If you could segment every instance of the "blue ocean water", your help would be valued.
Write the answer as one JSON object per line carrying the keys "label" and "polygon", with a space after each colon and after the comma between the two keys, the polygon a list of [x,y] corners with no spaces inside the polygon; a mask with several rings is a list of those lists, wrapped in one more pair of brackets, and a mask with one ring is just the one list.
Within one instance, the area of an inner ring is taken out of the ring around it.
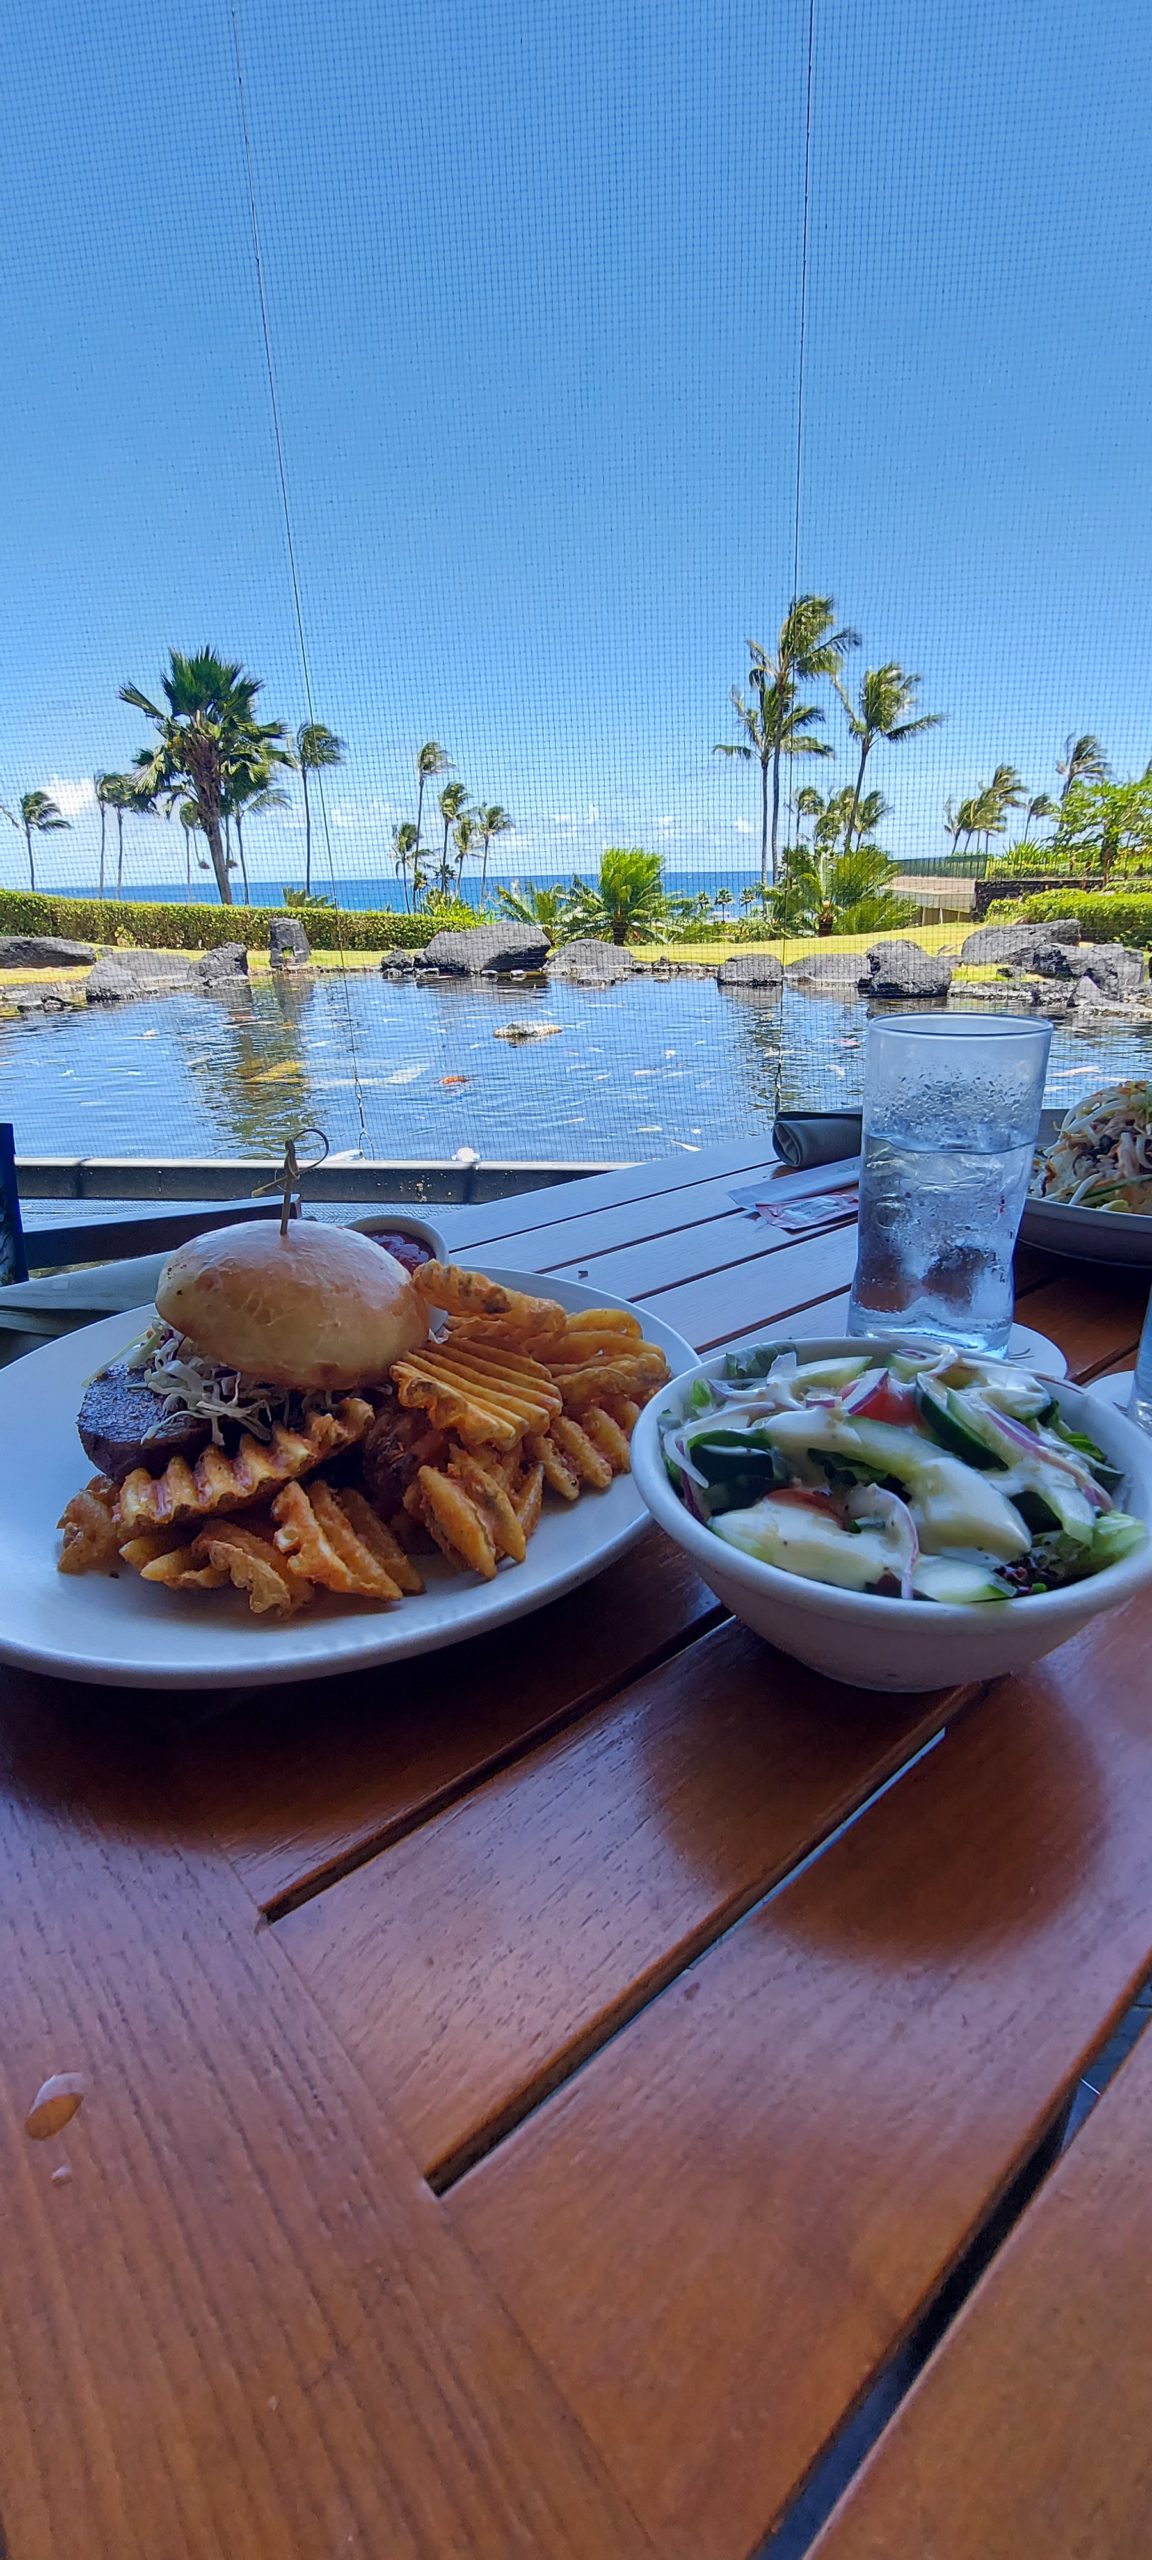
{"label": "blue ocean water", "polygon": [[[742,889],[756,887],[758,874],[733,868],[723,872],[716,870],[668,871],[664,883],[670,895],[695,896],[702,890],[714,899],[718,889],[729,888],[737,912]],[[335,885],[338,903],[350,909],[383,909],[403,911],[406,903],[401,885],[394,877],[341,877]],[[199,876],[187,890],[182,883],[125,882],[125,898],[139,902],[219,903],[214,882]],[[494,906],[498,887],[520,885],[526,890],[566,887],[573,876],[571,870],[521,876],[491,867],[486,901]],[[252,906],[280,907],[286,886],[300,885],[252,879],[250,886]],[[466,904],[480,905],[479,878],[465,877],[460,895]],[[84,886],[70,884],[64,895],[96,896],[95,883]],[[317,874],[313,884],[317,894],[332,895],[331,885]],[[241,895],[238,879],[234,884],[238,904]]]}

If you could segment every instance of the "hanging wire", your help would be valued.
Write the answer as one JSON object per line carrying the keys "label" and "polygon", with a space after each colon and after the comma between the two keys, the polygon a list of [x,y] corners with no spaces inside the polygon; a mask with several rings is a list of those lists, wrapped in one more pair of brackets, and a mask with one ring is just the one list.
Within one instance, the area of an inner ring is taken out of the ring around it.
{"label": "hanging wire", "polygon": [[[241,49],[237,0],[229,0],[246,188],[257,291],[293,608],[308,722],[315,720],[313,691],[300,588],[267,298]],[[321,814],[327,869],[333,894],[341,986],[345,1009],[349,1054],[362,1157],[367,1153],[367,1129],[348,973],[322,769],[316,767],[314,776]]]}
{"label": "hanging wire", "polygon": [[800,280],[800,299],[796,410],[793,569],[793,596],[799,592],[799,572],[807,343],[811,181],[812,169],[816,0],[808,0],[805,122]]}

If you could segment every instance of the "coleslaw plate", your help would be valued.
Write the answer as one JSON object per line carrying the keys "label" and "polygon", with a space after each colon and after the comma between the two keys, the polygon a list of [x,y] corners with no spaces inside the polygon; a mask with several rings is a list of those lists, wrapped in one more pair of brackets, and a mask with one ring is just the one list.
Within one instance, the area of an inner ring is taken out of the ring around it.
{"label": "coleslaw plate", "polygon": [[[1021,1240],[1053,1253],[1104,1264],[1152,1268],[1152,1216],[1073,1206],[1067,1202],[1030,1197],[1025,1204],[1020,1231]],[[1042,1144],[1050,1144],[1059,1132],[1065,1114],[1051,1110],[1042,1115],[1039,1135]]]}
{"label": "coleslaw plate", "polygon": [[[180,1595],[149,1586],[127,1568],[117,1575],[60,1576],[58,1518],[68,1498],[92,1474],[74,1425],[85,1383],[95,1371],[120,1354],[155,1314],[141,1307],[55,1340],[0,1371],[0,1659],[59,1677],[127,1687],[260,1686],[319,1678],[436,1650],[528,1614],[599,1572],[643,1535],[649,1516],[628,1474],[602,1493],[586,1490],[572,1507],[549,1500],[523,1566],[504,1566],[491,1583],[451,1570],[440,1557],[426,1559],[427,1590],[388,1609],[331,1600],[284,1624],[252,1616],[239,1592]],[[581,1284],[481,1265],[495,1281],[554,1297],[568,1310],[629,1303]],[[674,1376],[694,1364],[697,1355],[681,1336],[639,1309],[647,1338],[664,1351]]]}

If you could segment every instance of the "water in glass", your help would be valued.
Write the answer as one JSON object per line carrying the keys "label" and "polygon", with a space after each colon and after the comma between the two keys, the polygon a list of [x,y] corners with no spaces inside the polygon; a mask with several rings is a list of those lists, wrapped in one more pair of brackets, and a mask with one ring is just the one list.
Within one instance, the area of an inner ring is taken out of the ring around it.
{"label": "water in glass", "polygon": [[918,1023],[889,1020],[871,1025],[866,1066],[858,1257],[849,1313],[849,1331],[907,1333],[996,1354],[1006,1350],[1013,1318],[1012,1254],[1025,1201],[1040,1110],[1051,1026],[1014,1019],[934,1016]]}

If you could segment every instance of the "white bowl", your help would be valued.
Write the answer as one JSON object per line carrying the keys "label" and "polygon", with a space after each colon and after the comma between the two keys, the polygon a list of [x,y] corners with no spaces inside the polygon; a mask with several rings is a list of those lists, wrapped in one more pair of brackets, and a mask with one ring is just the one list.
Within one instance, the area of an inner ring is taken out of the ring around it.
{"label": "white bowl", "polygon": [[[1064,1590],[991,1605],[950,1606],[851,1593],[800,1578],[731,1548],[686,1509],[668,1478],[661,1449],[661,1425],[683,1415],[694,1381],[722,1376],[725,1356],[721,1351],[678,1377],[644,1409],[634,1431],[631,1460],[637,1486],[655,1519],[692,1560],[702,1577],[739,1620],[797,1659],[850,1686],[893,1691],[914,1691],[977,1681],[1019,1670],[1054,1650],[1100,1613],[1122,1605],[1152,1582],[1152,1538],[1135,1554]],[[1124,1413],[1066,1381],[1050,1380],[1053,1398],[1074,1428],[1086,1432],[1126,1475],[1121,1507],[1152,1526],[1152,1443]],[[901,1347],[890,1339],[865,1346],[859,1338],[807,1337],[797,1346],[804,1360],[847,1355],[866,1347],[882,1353]]]}

